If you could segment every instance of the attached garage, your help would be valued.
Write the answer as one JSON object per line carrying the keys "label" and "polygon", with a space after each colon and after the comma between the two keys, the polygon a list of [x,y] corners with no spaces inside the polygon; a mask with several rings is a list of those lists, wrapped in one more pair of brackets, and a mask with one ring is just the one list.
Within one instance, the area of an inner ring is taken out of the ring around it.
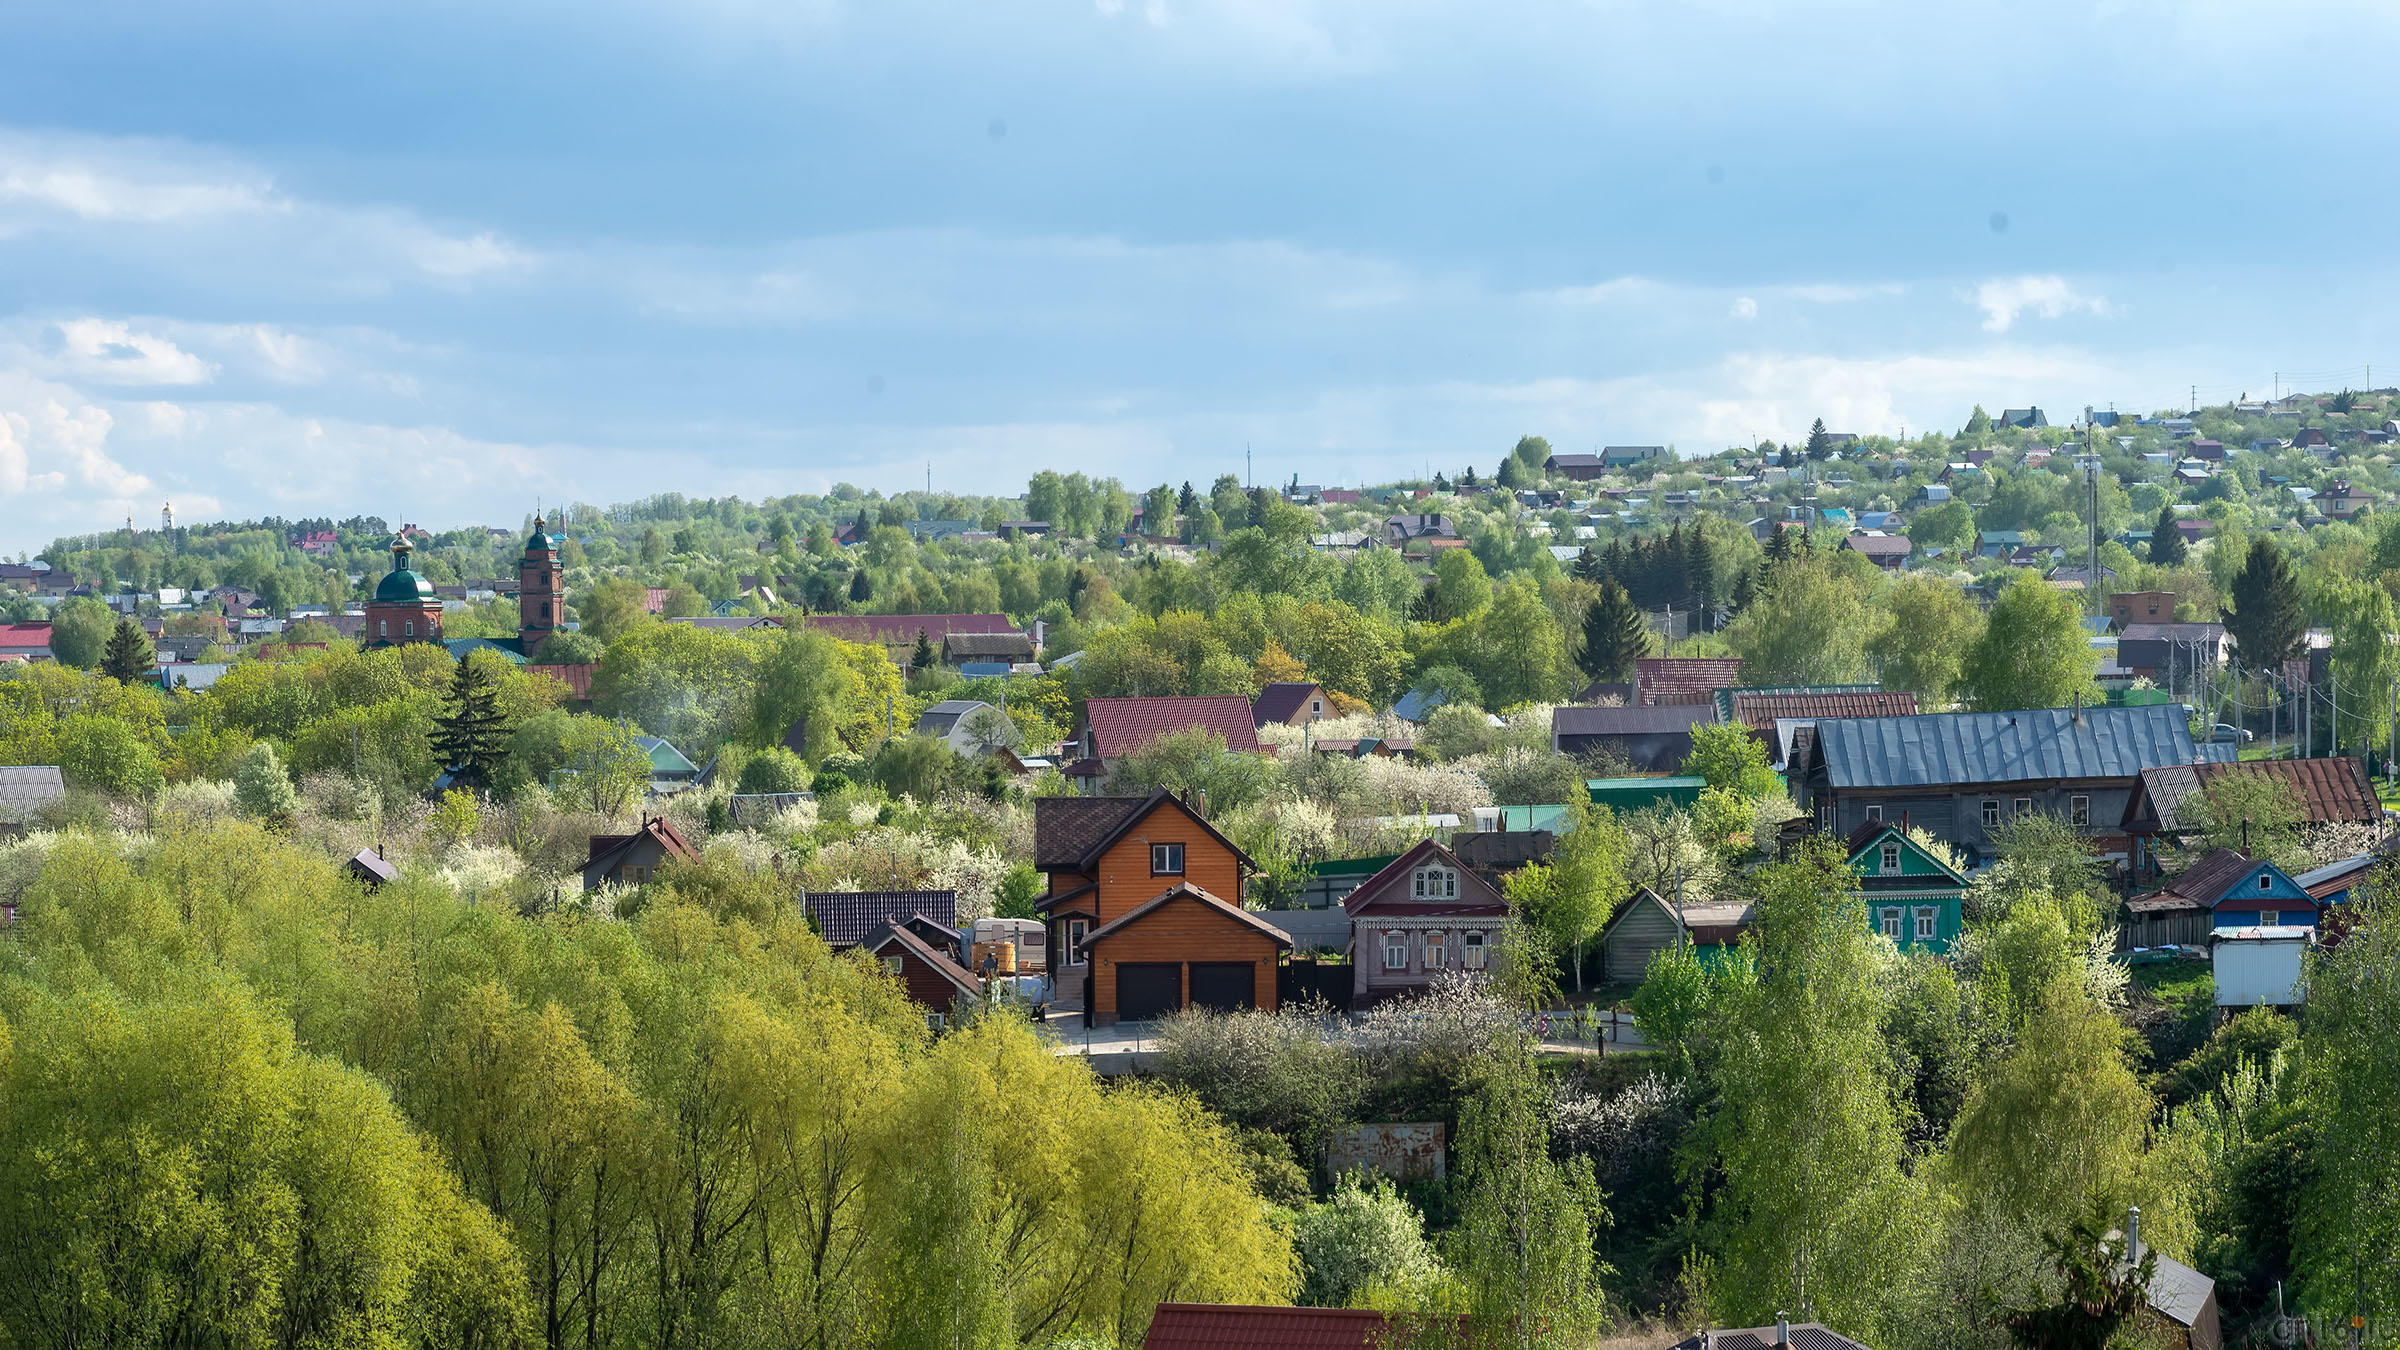
{"label": "attached garage", "polygon": [[1116,1007],[1118,1020],[1149,1020],[1165,1016],[1179,1009],[1182,1001],[1182,966],[1176,963],[1122,963],[1116,966]]}
{"label": "attached garage", "polygon": [[1190,1001],[1192,1006],[1223,1011],[1245,1010],[1257,1007],[1255,985],[1258,972],[1257,964],[1251,962],[1233,963],[1193,963],[1190,967]]}

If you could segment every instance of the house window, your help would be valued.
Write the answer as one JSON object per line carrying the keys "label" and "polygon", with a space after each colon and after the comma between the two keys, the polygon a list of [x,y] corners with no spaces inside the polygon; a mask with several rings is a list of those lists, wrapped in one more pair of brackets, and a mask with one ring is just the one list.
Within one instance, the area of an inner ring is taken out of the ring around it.
{"label": "house window", "polygon": [[552,604],[548,601],[543,601],[540,606],[540,616],[543,621],[548,622],[552,617]]}
{"label": "house window", "polygon": [[904,971],[904,958],[900,955],[895,954],[883,958],[882,963],[889,974],[896,976],[902,975]]}
{"label": "house window", "polygon": [[1168,875],[1179,876],[1184,873],[1185,861],[1185,846],[1180,842],[1151,845],[1151,870],[1153,876]]}
{"label": "house window", "polygon": [[1895,841],[1887,841],[1880,848],[1880,872],[1885,875],[1897,874],[1900,870],[1901,852],[1900,845]]}
{"label": "house window", "polygon": [[944,1014],[939,1012],[928,1012],[925,1016],[926,1027],[930,1032],[938,1033],[944,1030],[946,1025],[946,1018]]}
{"label": "house window", "polygon": [[1938,911],[1932,907],[1919,907],[1915,913],[1915,939],[1920,942],[1930,942],[1936,940]]}
{"label": "house window", "polygon": [[1427,934],[1424,957],[1425,968],[1429,970],[1438,970],[1444,966],[1446,957],[1446,935],[1437,932]]}
{"label": "house window", "polygon": [[2261,911],[2259,917],[2259,926],[2264,927],[2275,927],[2280,925],[2281,913],[2277,911]]}
{"label": "house window", "polygon": [[1879,913],[1881,935],[1896,941],[1901,940],[1903,911],[1897,908],[1884,908]]}
{"label": "house window", "polygon": [[1383,944],[1384,956],[1384,968],[1388,971],[1406,970],[1408,963],[1408,947],[1406,934],[1398,931],[1389,931],[1384,934]]}
{"label": "house window", "polygon": [[379,619],[377,623],[377,637],[388,637],[388,620]]}
{"label": "house window", "polygon": [[1442,867],[1420,868],[1414,875],[1413,898],[1422,899],[1451,899],[1457,897],[1457,874],[1454,870]]}
{"label": "house window", "polygon": [[1884,817],[1882,805],[1870,805],[1865,808],[1865,818],[1868,822],[1880,823]]}
{"label": "house window", "polygon": [[2000,806],[1998,800],[1986,799],[1981,803],[1981,816],[1984,829],[1996,829],[2000,823]]}
{"label": "house window", "polygon": [[2258,878],[2258,888],[2262,893],[2272,889],[2272,879],[2270,875],[2262,873]]}
{"label": "house window", "polygon": [[1083,919],[1073,919],[1067,923],[1067,942],[1069,963],[1079,965],[1086,961],[1083,945],[1088,928],[1088,921]]}
{"label": "house window", "polygon": [[2090,801],[2089,795],[2075,795],[2070,798],[2071,812],[2071,823],[2078,827],[2088,826]]}
{"label": "house window", "polygon": [[415,626],[412,619],[404,624],[405,636],[412,638],[415,634]]}
{"label": "house window", "polygon": [[2015,818],[2020,820],[2028,818],[2032,815],[2032,798],[2020,797],[2015,800]]}
{"label": "house window", "polygon": [[1464,935],[1462,949],[1462,968],[1469,970],[1485,970],[1485,935],[1480,932],[1469,932]]}

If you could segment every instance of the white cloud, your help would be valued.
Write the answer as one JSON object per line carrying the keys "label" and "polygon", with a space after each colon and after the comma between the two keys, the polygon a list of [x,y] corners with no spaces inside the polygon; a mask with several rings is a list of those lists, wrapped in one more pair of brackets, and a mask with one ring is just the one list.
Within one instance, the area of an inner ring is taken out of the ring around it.
{"label": "white cloud", "polygon": [[487,232],[467,237],[451,236],[420,227],[411,226],[403,228],[404,246],[409,257],[426,273],[442,278],[461,279],[503,270],[520,270],[533,262],[533,256]]}
{"label": "white cloud", "polygon": [[2029,312],[2044,319],[2054,319],[2078,312],[2105,318],[2114,311],[2104,297],[2083,294],[2058,275],[2027,275],[1987,280],[1977,287],[1972,300],[1984,313],[1983,330],[1996,333],[2008,331],[2020,316]]}
{"label": "white cloud", "polygon": [[1758,308],[1755,298],[1748,296],[1740,296],[1735,299],[1729,311],[1730,317],[1742,320],[1751,320],[1757,318]]}
{"label": "white cloud", "polygon": [[156,334],[138,331],[125,322],[94,318],[62,321],[51,330],[58,372],[69,377],[123,385],[193,385],[206,383],[215,376],[217,367]]}
{"label": "white cloud", "polygon": [[187,147],[137,139],[103,139],[55,135],[38,136],[0,131],[0,205],[67,214],[81,221],[154,223],[289,209],[263,174],[214,162],[214,157]]}

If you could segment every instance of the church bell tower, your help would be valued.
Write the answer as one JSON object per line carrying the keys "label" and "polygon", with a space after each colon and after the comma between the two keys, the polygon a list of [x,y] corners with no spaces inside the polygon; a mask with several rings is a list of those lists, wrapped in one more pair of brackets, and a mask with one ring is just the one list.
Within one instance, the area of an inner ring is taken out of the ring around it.
{"label": "church bell tower", "polygon": [[539,648],[557,630],[563,611],[562,570],[555,541],[546,530],[544,517],[537,515],[532,534],[528,540],[519,566],[520,650],[529,660],[537,658]]}

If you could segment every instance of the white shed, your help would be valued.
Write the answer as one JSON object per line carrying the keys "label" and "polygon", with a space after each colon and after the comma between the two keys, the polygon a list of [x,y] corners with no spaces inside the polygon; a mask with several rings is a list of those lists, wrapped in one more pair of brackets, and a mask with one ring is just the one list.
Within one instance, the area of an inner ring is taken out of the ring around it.
{"label": "white shed", "polygon": [[2237,1008],[2259,1005],[2292,1006],[2301,1003],[2302,956],[2315,939],[2313,928],[2277,926],[2218,930],[2214,935],[2213,962],[2217,1006]]}

